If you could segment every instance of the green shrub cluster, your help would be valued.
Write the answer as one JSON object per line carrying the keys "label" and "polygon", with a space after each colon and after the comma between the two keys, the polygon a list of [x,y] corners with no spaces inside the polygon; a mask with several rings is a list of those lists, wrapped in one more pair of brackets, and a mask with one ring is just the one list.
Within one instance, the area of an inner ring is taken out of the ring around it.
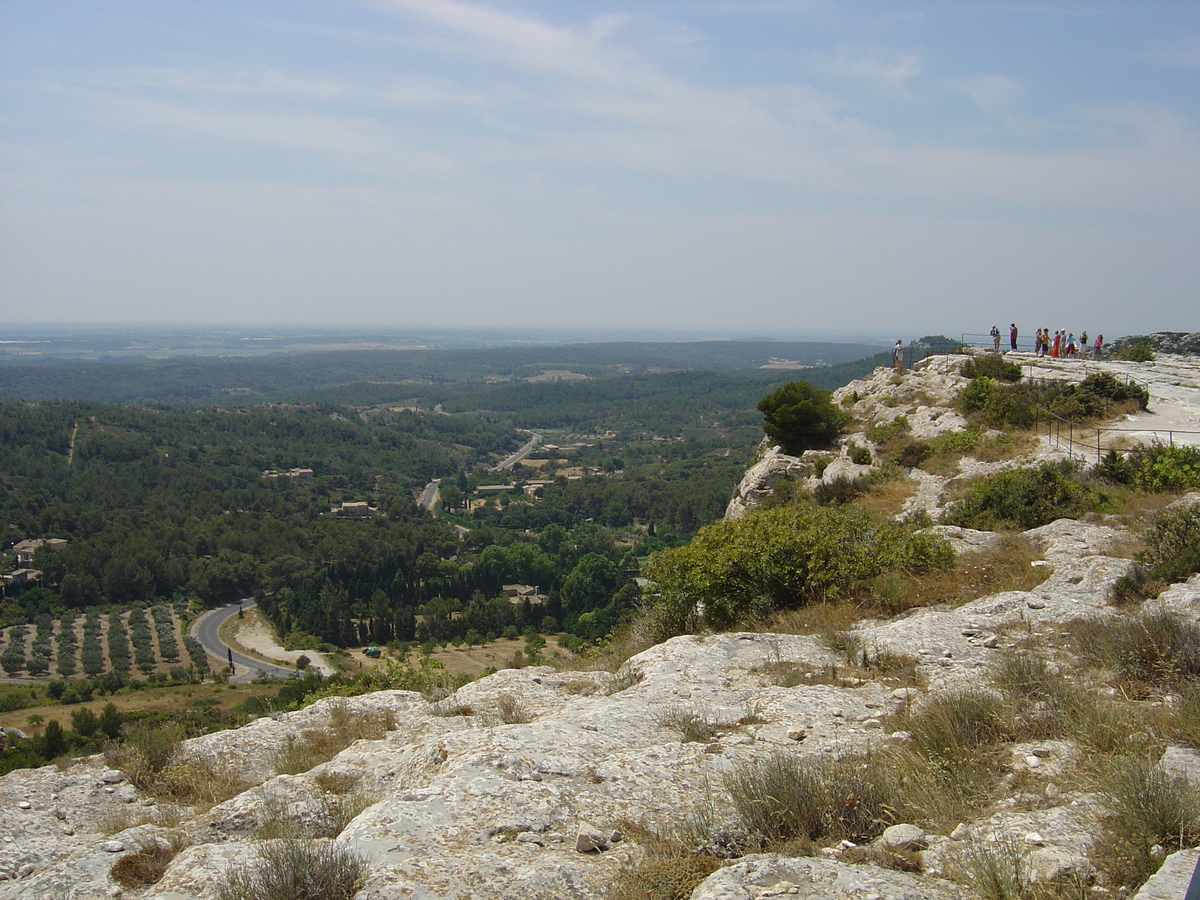
{"label": "green shrub cluster", "polygon": [[148,674],[154,670],[156,663],[149,624],[143,607],[136,606],[129,612],[128,623],[130,639],[133,645],[136,663],[143,674]]}
{"label": "green shrub cluster", "polygon": [[852,442],[847,445],[847,455],[851,462],[857,465],[870,465],[872,462],[872,457],[869,448],[861,446]]}
{"label": "green shrub cluster", "polygon": [[1037,467],[1023,467],[1002,472],[975,483],[965,498],[955,504],[944,518],[944,523],[982,530],[1025,530],[1042,526],[1060,518],[1078,518],[1087,513],[1103,509],[1109,501],[1107,495],[1097,487],[1079,478],[1080,467],[1078,463],[1066,460],[1044,463]]}
{"label": "green shrub cluster", "polygon": [[1129,402],[1135,403],[1139,409],[1145,409],[1149,400],[1149,394],[1145,389],[1133,383],[1122,382],[1107,372],[1089,374],[1081,383],[1062,385],[1050,400],[1049,411],[1072,421],[1081,421],[1106,417],[1114,406]]}
{"label": "green shrub cluster", "polygon": [[961,411],[992,427],[1011,426],[1021,428],[1033,427],[1045,410],[1073,421],[1080,421],[1108,416],[1115,405],[1131,402],[1144,409],[1149,401],[1148,393],[1136,384],[1121,382],[1108,373],[1093,373],[1075,385],[1060,382],[1005,384],[996,378],[986,375],[978,375],[959,391],[956,404]]}
{"label": "green shrub cluster", "polygon": [[108,615],[108,623],[107,642],[110,665],[113,671],[124,676],[128,675],[131,663],[129,642],[126,627],[119,612],[115,611]]}
{"label": "green shrub cluster", "polygon": [[80,654],[82,668],[85,675],[93,677],[103,672],[105,667],[101,642],[101,625],[98,612],[94,609],[87,612],[83,628],[83,637]]}
{"label": "green shrub cluster", "polygon": [[957,405],[963,413],[989,426],[1029,428],[1036,424],[1040,410],[1046,407],[1050,398],[1062,388],[1054,385],[1014,384],[1003,384],[988,376],[980,376],[970,381],[957,395]]}
{"label": "green shrub cluster", "polygon": [[1113,354],[1113,358],[1125,361],[1145,362],[1152,361],[1156,358],[1152,343],[1148,340],[1141,340],[1119,346]]}
{"label": "green shrub cluster", "polygon": [[965,361],[961,369],[961,374],[970,379],[985,377],[1010,383],[1019,381],[1021,377],[1020,365],[1007,361],[1003,356],[992,354],[973,356]]}
{"label": "green shrub cluster", "polygon": [[192,667],[198,674],[202,676],[208,673],[210,669],[207,654],[200,642],[191,635],[185,635],[183,639],[185,648],[188,654]]}
{"label": "green shrub cluster", "polygon": [[26,661],[24,649],[25,631],[25,626],[12,626],[6,631],[7,640],[4,652],[0,656],[0,668],[10,675],[20,672],[25,668]]}
{"label": "green shrub cluster", "polygon": [[178,645],[175,636],[174,624],[169,607],[165,604],[160,603],[154,605],[151,610],[158,641],[160,655],[165,661],[172,662],[179,660]]}
{"label": "green shrub cluster", "polygon": [[1134,567],[1115,582],[1114,591],[1118,599],[1136,599],[1155,595],[1168,584],[1181,582],[1200,571],[1200,504],[1168,511],[1142,536],[1145,547],[1137,556]]}
{"label": "green shrub cluster", "polygon": [[739,520],[721,520],[702,529],[689,545],[654,553],[643,571],[652,584],[647,592],[651,622],[657,640],[702,628],[724,630],[756,622],[774,610],[801,606],[811,602],[847,597],[868,589],[873,577],[892,570],[913,573],[951,566],[954,554],[944,539],[921,531],[916,526],[874,518],[865,511],[851,507],[814,508],[795,506],[751,511]]}
{"label": "green shrub cluster", "polygon": [[1148,491],[1183,491],[1200,488],[1200,449],[1188,446],[1177,446],[1156,442],[1149,445],[1140,445],[1124,455],[1111,450],[1095,470],[1097,476],[1111,483],[1129,485]]}
{"label": "green shrub cluster", "polygon": [[77,669],[76,662],[78,651],[74,625],[77,617],[72,613],[67,613],[62,616],[56,639],[55,670],[59,676],[66,678],[74,675]]}

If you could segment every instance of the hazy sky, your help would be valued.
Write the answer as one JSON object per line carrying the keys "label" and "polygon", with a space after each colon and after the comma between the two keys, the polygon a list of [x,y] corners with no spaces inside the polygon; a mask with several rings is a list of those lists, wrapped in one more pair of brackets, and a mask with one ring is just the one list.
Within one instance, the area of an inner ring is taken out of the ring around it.
{"label": "hazy sky", "polygon": [[1200,3],[1118,0],[980,2],[765,0],[138,0],[0,0],[0,327],[19,322],[165,322],[682,328],[710,334],[905,336],[986,331],[994,322],[1119,334],[1200,329]]}

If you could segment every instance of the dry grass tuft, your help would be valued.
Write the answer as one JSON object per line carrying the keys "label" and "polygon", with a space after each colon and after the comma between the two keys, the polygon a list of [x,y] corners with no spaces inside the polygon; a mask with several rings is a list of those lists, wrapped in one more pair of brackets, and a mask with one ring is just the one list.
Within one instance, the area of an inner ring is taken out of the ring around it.
{"label": "dry grass tuft", "polygon": [[183,756],[181,746],[183,731],[179,728],[168,726],[140,728],[130,732],[123,741],[108,748],[105,753],[106,761],[123,772],[132,784],[155,798],[191,805],[212,806],[238,794],[250,786],[217,760]]}
{"label": "dry grass tuft", "polygon": [[379,739],[395,726],[395,717],[391,711],[357,710],[351,713],[348,704],[344,701],[331,707],[329,724],[325,729],[307,729],[297,738],[290,738],[277,755],[274,766],[276,772],[280,774],[297,774],[308,771],[335,756],[356,741]]}
{"label": "dry grass tuft", "polygon": [[627,821],[621,821],[621,829],[626,838],[636,842],[642,850],[640,857],[622,867],[605,896],[607,900],[687,900],[701,882],[721,866],[721,860],[714,855],[695,851],[689,843],[674,835]]}
{"label": "dry grass tuft", "polygon": [[510,693],[503,693],[497,696],[495,704],[495,715],[500,724],[524,724],[534,721],[537,717],[520,696]]}
{"label": "dry grass tuft", "polygon": [[109,875],[117,884],[127,888],[140,888],[155,884],[161,879],[168,866],[183,847],[153,842],[118,859],[110,869]]}
{"label": "dry grass tuft", "polygon": [[324,794],[321,798],[323,826],[317,836],[333,838],[341,834],[349,824],[365,810],[379,801],[380,797],[378,793],[370,791],[356,790],[348,793],[338,794]]}
{"label": "dry grass tuft", "polygon": [[991,550],[965,553],[958,557],[952,570],[940,572],[932,572],[909,579],[910,591],[920,602],[909,603],[909,607],[947,604],[955,606],[1002,591],[1031,590],[1044,581],[1051,573],[1049,566],[1033,566],[1034,562],[1043,561],[1043,556],[1040,550],[1019,536],[1007,536]]}
{"label": "dry grass tuft", "polygon": [[333,794],[346,794],[354,791],[361,780],[361,774],[357,773],[324,771],[313,776],[313,780],[317,787],[325,792]]}
{"label": "dry grass tuft", "polygon": [[919,488],[918,483],[907,477],[899,477],[874,483],[866,492],[854,500],[854,504],[876,515],[883,517],[893,517],[903,510],[905,502],[915,494]]}
{"label": "dry grass tuft", "polygon": [[1159,866],[1161,856],[1156,857],[1155,847],[1168,853],[1200,843],[1200,798],[1195,785],[1185,777],[1168,773],[1155,761],[1142,756],[1115,756],[1098,770],[1096,788],[1108,813],[1101,834],[1093,848],[1093,860],[1106,875],[1110,884],[1132,889],[1141,885]]}
{"label": "dry grass tuft", "polygon": [[691,742],[708,743],[730,727],[716,722],[711,712],[694,707],[676,704],[657,711],[654,716],[654,720],[657,725],[679,733],[682,742],[686,743]]}
{"label": "dry grass tuft", "polygon": [[769,633],[788,634],[820,634],[838,631],[847,631],[857,622],[871,616],[871,609],[855,601],[843,600],[811,604],[803,607],[774,612],[764,624],[764,630]]}
{"label": "dry grass tuft", "polygon": [[984,462],[993,462],[1028,457],[1038,445],[1038,433],[1031,431],[1019,431],[1017,432],[1007,432],[984,439],[971,455]]}
{"label": "dry grass tuft", "polygon": [[221,900],[350,900],[366,880],[368,865],[363,857],[327,842],[312,842],[301,840],[278,840],[261,843],[257,849],[256,859],[234,866],[227,870],[217,886],[216,896]]}

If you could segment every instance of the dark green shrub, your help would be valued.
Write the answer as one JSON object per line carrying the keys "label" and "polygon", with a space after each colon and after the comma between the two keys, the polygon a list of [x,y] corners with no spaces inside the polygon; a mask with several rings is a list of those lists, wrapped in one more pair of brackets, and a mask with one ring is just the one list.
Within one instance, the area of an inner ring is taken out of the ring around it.
{"label": "dark green shrub", "polygon": [[1166,585],[1183,581],[1200,571],[1200,504],[1166,512],[1142,537],[1146,548],[1138,554],[1135,566],[1114,583],[1114,592],[1118,600],[1135,600],[1157,595]]}
{"label": "dark green shrub", "polygon": [[1095,373],[1088,376],[1080,383],[1063,385],[1049,403],[1049,411],[1073,421],[1106,417],[1115,405],[1133,401],[1140,409],[1145,409],[1149,399],[1148,392],[1136,384],[1121,382],[1109,373]]}
{"label": "dark green shrub", "polygon": [[756,407],[764,414],[763,428],[768,437],[780,445],[784,453],[797,456],[809,449],[828,447],[835,440],[846,420],[846,413],[834,406],[830,400],[831,392],[817,388],[804,381],[796,381],[780,387],[760,400]]}
{"label": "dark green shrub", "polygon": [[1078,479],[1079,465],[1068,461],[1045,463],[1035,468],[1020,468],[1002,472],[976,483],[965,498],[954,505],[943,521],[948,524],[984,530],[1010,529],[1023,530],[1039,527],[1061,518],[1078,518],[1086,513],[1102,509],[1107,502],[1107,496],[1097,488]]}
{"label": "dark green shrub", "polygon": [[970,379],[986,377],[999,381],[1016,382],[1020,380],[1021,374],[1020,366],[1004,359],[1004,357],[993,354],[977,355],[967,360],[962,367],[961,374]]}
{"label": "dark green shrub", "polygon": [[1149,394],[1147,390],[1132,382],[1122,382],[1108,372],[1100,372],[1088,375],[1078,386],[1080,391],[1098,396],[1113,404],[1134,401],[1140,409],[1145,409],[1149,401]]}
{"label": "dark green shrub", "polygon": [[814,488],[812,495],[816,503],[821,506],[837,506],[845,504],[864,493],[870,488],[870,480],[865,476],[852,477],[844,475],[839,475],[827,481],[823,481]]}
{"label": "dark green shrub", "polygon": [[1171,582],[1181,581],[1200,571],[1200,504],[1166,512],[1143,537],[1146,547],[1140,555],[1140,561],[1148,565],[1157,576]]}
{"label": "dark green shrub", "polygon": [[957,399],[957,404],[962,413],[969,414],[977,412],[983,409],[998,390],[996,379],[986,376],[980,376],[973,379],[958,392]]}
{"label": "dark green shrub", "polygon": [[903,445],[888,458],[893,462],[905,468],[912,468],[918,466],[932,455],[931,447],[928,441],[909,441]]}
{"label": "dark green shrub", "polygon": [[1030,428],[1037,422],[1039,410],[1062,388],[1058,385],[1003,384],[987,376],[980,376],[971,381],[959,391],[956,401],[959,409],[968,416],[972,416],[987,425],[995,427],[1011,426],[1021,428]]}
{"label": "dark green shrub", "polygon": [[847,454],[850,461],[857,465],[870,465],[872,461],[870,450],[865,447],[852,443],[847,445]]}

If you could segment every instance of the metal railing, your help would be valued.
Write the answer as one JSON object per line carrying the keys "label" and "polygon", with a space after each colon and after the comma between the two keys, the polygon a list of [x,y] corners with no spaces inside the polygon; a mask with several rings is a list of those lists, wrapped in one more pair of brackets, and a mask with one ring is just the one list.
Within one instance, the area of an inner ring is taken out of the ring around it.
{"label": "metal railing", "polygon": [[1121,454],[1128,452],[1128,448],[1114,447],[1111,442],[1105,443],[1103,436],[1116,433],[1139,434],[1153,434],[1157,442],[1159,435],[1166,435],[1166,444],[1174,446],[1176,435],[1200,435],[1200,431],[1169,429],[1124,428],[1115,426],[1095,425],[1086,425],[1072,421],[1055,413],[1047,412],[1045,424],[1048,441],[1058,448],[1065,451],[1069,457],[1083,459],[1094,453],[1097,465],[1101,462],[1104,452],[1111,450]]}

